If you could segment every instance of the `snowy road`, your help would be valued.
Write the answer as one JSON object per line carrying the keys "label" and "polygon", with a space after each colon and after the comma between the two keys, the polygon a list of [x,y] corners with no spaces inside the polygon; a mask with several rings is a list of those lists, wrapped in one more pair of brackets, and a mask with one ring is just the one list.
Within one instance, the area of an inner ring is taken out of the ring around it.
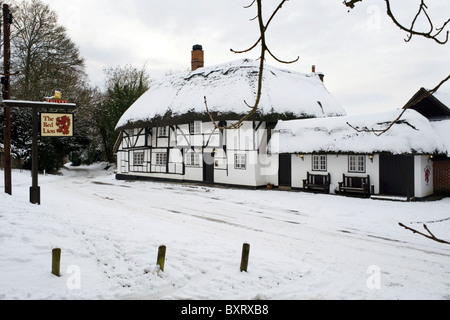
{"label": "snowy road", "polygon": [[[102,170],[99,166],[65,169],[62,176],[41,176],[42,206],[27,204],[30,173],[13,172],[13,197],[0,194],[0,299],[450,299],[450,246],[431,241],[398,227],[398,221],[419,230],[425,222],[438,237],[450,240],[450,199],[430,202],[404,203],[270,190],[237,190],[186,184],[116,181],[111,171]],[[53,247],[62,247],[62,278],[56,278],[48,272]],[[243,242],[251,245],[248,274],[239,272],[240,257]],[[159,272],[155,265],[158,246],[167,245],[165,272]],[[3,172],[0,171],[0,185],[3,189]]]}

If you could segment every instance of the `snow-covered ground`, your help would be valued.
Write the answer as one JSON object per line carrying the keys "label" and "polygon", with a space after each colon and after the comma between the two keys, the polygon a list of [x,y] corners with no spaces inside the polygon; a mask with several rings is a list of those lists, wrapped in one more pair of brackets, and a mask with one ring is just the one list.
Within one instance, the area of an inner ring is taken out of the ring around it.
{"label": "snow-covered ground", "polygon": [[[30,172],[13,171],[13,197],[3,193],[4,175],[0,170],[0,299],[308,299],[450,299],[450,245],[435,242],[400,227],[399,222],[422,231],[424,222],[437,237],[450,240],[450,200],[406,203],[272,190],[239,190],[184,184],[116,181],[112,170],[103,170],[103,163],[88,167],[66,168],[60,176],[40,176],[42,206],[30,205],[29,200]],[[62,248],[61,277],[51,275],[51,252],[53,248]],[[251,245],[248,273],[239,271],[243,242]],[[155,264],[159,245],[167,245],[165,272],[159,271]]]}

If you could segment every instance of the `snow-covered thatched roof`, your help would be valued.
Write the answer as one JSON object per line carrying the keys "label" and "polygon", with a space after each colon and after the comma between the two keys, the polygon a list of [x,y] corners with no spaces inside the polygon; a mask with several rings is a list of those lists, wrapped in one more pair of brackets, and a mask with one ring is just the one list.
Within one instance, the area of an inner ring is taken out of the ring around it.
{"label": "snow-covered thatched roof", "polygon": [[358,132],[347,124],[349,124],[358,129],[384,129],[399,116],[400,110],[386,112],[362,115],[317,119],[280,121],[276,127],[269,148],[271,153],[313,153],[317,152],[334,153],[357,153],[366,154],[387,152],[394,154],[446,154],[447,150],[440,136],[427,119],[414,110],[407,110],[401,119],[394,124],[388,131],[378,137],[372,132]]}
{"label": "snow-covered thatched roof", "polygon": [[450,156],[450,119],[446,120],[436,121],[431,122],[432,127],[435,129],[441,138],[447,150],[447,156]]}
{"label": "snow-covered thatched roof", "polygon": [[438,99],[441,103],[447,107],[447,109],[450,109],[450,94],[445,92],[439,91],[438,91],[434,93],[433,96]]}
{"label": "snow-covered thatched roof", "polygon": [[[252,106],[256,97],[259,69],[259,62],[247,58],[219,65],[201,68],[194,71],[177,74],[152,82],[150,89],[127,110],[117,124],[117,129],[154,125],[165,125],[187,123],[197,120],[209,121],[204,102],[206,95],[209,108],[217,120],[237,120],[243,115],[247,114],[250,110],[244,101]],[[345,115],[345,111],[332,95],[327,90],[317,73],[307,74],[266,66],[264,73],[262,96],[258,114],[251,119],[275,121],[279,119],[293,119],[319,117],[340,116]]]}

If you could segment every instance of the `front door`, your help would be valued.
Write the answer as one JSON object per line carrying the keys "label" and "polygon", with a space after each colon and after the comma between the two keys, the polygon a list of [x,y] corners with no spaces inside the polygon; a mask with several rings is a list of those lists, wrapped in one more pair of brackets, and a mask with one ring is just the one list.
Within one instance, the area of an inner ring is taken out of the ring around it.
{"label": "front door", "polygon": [[414,156],[396,155],[380,155],[380,194],[391,195],[405,196],[409,198],[414,196]]}
{"label": "front door", "polygon": [[292,160],[291,154],[280,154],[279,157],[279,186],[282,187],[290,187],[292,186],[292,182],[291,173],[292,173],[291,166]]}
{"label": "front door", "polygon": [[203,182],[210,183],[214,183],[214,152],[204,152],[203,155]]}

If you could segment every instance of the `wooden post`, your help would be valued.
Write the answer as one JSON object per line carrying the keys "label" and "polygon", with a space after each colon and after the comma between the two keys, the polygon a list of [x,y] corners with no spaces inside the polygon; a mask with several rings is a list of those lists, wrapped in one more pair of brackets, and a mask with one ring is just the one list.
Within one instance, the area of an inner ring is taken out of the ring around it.
{"label": "wooden post", "polygon": [[158,265],[160,266],[160,270],[164,272],[165,259],[166,251],[166,246],[160,246],[158,250],[157,265]]}
{"label": "wooden post", "polygon": [[56,276],[60,277],[60,267],[61,253],[61,249],[57,248],[52,250],[52,274],[54,274]]}
{"label": "wooden post", "polygon": [[30,188],[30,203],[35,204],[41,204],[40,189],[38,182],[38,141],[39,129],[38,108],[33,106],[32,111],[32,128],[33,132],[32,139],[32,185]]}
{"label": "wooden post", "polygon": [[[10,99],[10,72],[11,60],[10,37],[10,27],[12,23],[12,16],[10,12],[8,4],[3,4],[4,48],[4,77],[3,100],[7,100]],[[12,166],[11,159],[11,124],[10,107],[5,106],[4,111],[4,167],[5,189],[5,193],[12,195],[12,185],[11,170]]]}
{"label": "wooden post", "polygon": [[246,243],[243,245],[241,262],[240,269],[241,273],[243,271],[247,272],[248,267],[249,255],[250,249],[250,245]]}
{"label": "wooden post", "polygon": [[[30,202],[33,204],[40,204],[40,188],[38,184],[38,149],[39,127],[39,108],[61,109],[66,110],[71,110],[76,108],[76,104],[67,103],[63,103],[41,102],[25,101],[7,100],[3,100],[4,104],[9,107],[32,108],[32,127],[33,131],[32,146],[32,185],[30,188]],[[5,175],[6,178],[6,172]]]}

